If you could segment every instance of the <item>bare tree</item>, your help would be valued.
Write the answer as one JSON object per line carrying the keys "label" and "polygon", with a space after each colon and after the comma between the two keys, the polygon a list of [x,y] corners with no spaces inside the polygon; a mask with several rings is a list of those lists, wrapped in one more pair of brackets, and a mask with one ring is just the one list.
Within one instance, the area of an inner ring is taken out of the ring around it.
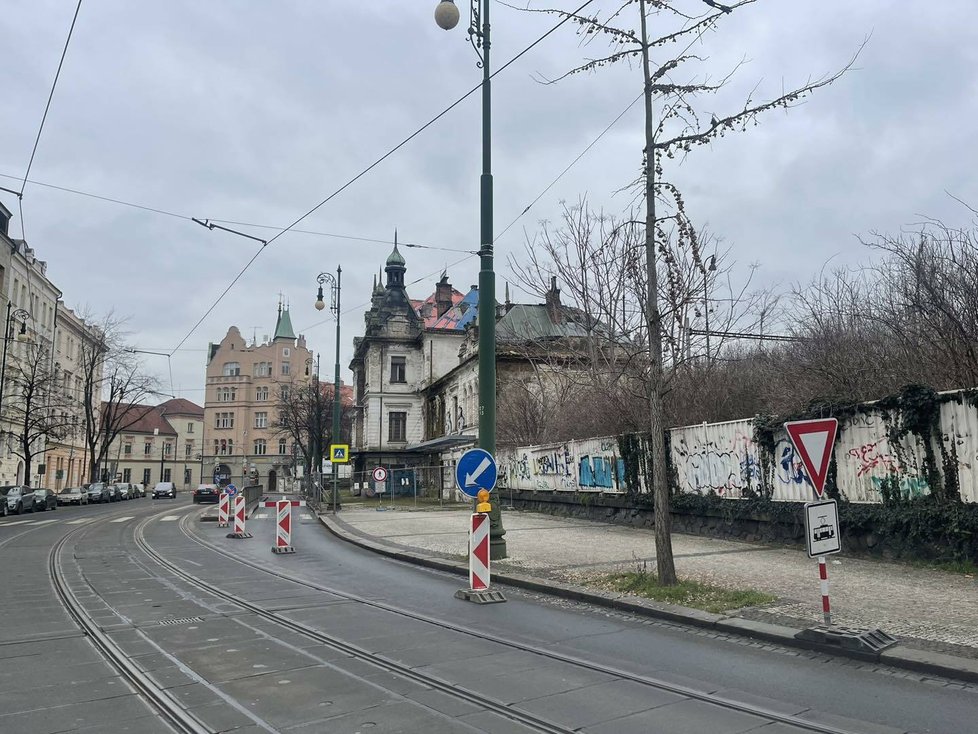
{"label": "bare tree", "polygon": [[[332,422],[334,410],[334,389],[332,384],[322,383],[315,376],[310,382],[281,384],[276,406],[277,418],[274,426],[278,434],[289,438],[301,458],[307,478],[321,467],[328,445],[339,442],[341,438],[332,436]],[[342,436],[349,436],[353,413],[341,403],[340,428]]]}
{"label": "bare tree", "polygon": [[[678,188],[664,177],[663,159],[683,158],[694,147],[708,144],[729,133],[746,130],[762,113],[776,109],[787,109],[816,90],[832,83],[851,67],[852,61],[838,72],[807,83],[760,103],[749,93],[742,107],[722,115],[712,114],[707,122],[699,99],[722,90],[736,69],[715,82],[699,79],[676,80],[676,75],[691,63],[704,59],[689,52],[706,31],[716,29],[720,20],[755,1],[743,0],[725,6],[711,0],[694,1],[642,0],[638,1],[638,28],[627,22],[627,13],[636,5],[629,0],[607,14],[580,15],[557,9],[536,10],[570,19],[588,44],[597,38],[610,40],[610,54],[588,59],[548,84],[575,74],[594,71],[615,63],[637,61],[642,69],[645,122],[642,174],[638,184],[646,207],[644,222],[646,289],[643,307],[648,356],[647,375],[652,476],[652,492],[654,497],[656,554],[659,583],[674,585],[677,581],[671,545],[669,487],[666,474],[664,341],[665,317],[660,306],[660,293],[671,288],[669,251],[666,245],[670,228],[689,246],[695,263],[703,264],[698,239],[686,213]],[[649,22],[665,31],[654,37],[649,34]],[[653,62],[652,52],[666,56]],[[662,50],[682,48],[678,53]],[[655,115],[656,101],[661,113]],[[705,4],[707,12],[698,12]]]}
{"label": "bare tree", "polygon": [[10,389],[10,399],[4,402],[6,417],[14,428],[13,433],[16,440],[14,451],[24,462],[24,484],[30,485],[34,458],[44,453],[47,439],[61,439],[71,427],[68,418],[69,403],[65,392],[59,384],[48,349],[35,341],[22,346],[23,353],[14,360],[7,378]]}

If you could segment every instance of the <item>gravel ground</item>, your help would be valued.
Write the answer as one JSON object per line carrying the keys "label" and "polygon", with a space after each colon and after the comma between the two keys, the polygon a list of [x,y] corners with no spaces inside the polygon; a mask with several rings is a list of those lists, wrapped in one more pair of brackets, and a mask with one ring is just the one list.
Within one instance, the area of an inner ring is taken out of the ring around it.
{"label": "gravel ground", "polygon": [[[878,561],[846,557],[844,553],[830,557],[829,572],[833,622],[852,627],[878,627],[918,647],[978,658],[978,582],[971,576]],[[655,567],[654,538],[650,530],[510,510],[503,515],[509,556],[494,567],[586,585],[609,572]],[[672,542],[679,575],[728,588],[751,588],[778,596],[776,603],[738,611],[740,617],[804,627],[822,621],[817,563],[800,550],[675,534]],[[459,560],[467,553],[467,511],[381,511],[366,507],[344,509],[339,519],[355,531],[380,542]]]}

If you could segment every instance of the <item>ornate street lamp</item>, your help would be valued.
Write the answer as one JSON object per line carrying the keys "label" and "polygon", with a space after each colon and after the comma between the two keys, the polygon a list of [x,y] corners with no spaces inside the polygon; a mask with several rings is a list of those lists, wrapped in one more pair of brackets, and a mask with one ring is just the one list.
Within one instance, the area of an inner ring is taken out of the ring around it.
{"label": "ornate street lamp", "polygon": [[[8,300],[6,311],[6,316],[3,337],[2,366],[0,366],[0,416],[2,416],[2,404],[5,387],[5,376],[9,341],[14,338],[18,341],[23,343],[30,341],[30,337],[27,333],[26,328],[27,319],[33,318],[29,312],[22,308],[13,309],[13,302]],[[12,334],[11,323],[12,319],[21,319],[21,326],[15,338]]]}
{"label": "ornate street lamp", "polygon": [[[495,455],[496,443],[495,278],[493,258],[493,183],[491,171],[491,87],[489,1],[470,0],[470,22],[467,32],[469,40],[480,59],[477,64],[483,71],[482,94],[482,164],[480,207],[481,228],[478,318],[479,340],[478,381],[479,385],[479,446],[491,454]],[[507,554],[504,528],[498,502],[494,502],[490,519],[490,557],[495,560],[505,558]],[[435,22],[444,30],[452,30],[459,22],[459,11],[453,0],[441,0],[435,10]]]}
{"label": "ornate street lamp", "polygon": [[[334,376],[334,399],[332,423],[332,442],[337,443],[340,439],[340,429],[341,425],[340,416],[341,407],[340,390],[340,348],[341,328],[340,315],[341,276],[342,270],[338,265],[335,278],[331,273],[322,272],[316,277],[319,285],[315,308],[321,312],[326,306],[324,299],[323,284],[329,284],[330,290],[330,310],[336,319],[336,338]],[[338,465],[331,457],[332,491],[332,507],[334,515],[339,507],[338,490]]]}

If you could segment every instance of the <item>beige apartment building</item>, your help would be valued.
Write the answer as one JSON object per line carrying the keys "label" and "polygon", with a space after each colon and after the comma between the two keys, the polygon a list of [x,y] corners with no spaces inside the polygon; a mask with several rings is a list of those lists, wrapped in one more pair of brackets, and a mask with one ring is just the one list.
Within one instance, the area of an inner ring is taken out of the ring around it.
{"label": "beige apartment building", "polygon": [[[86,322],[60,301],[56,313],[55,358],[54,373],[56,381],[66,399],[60,401],[62,414],[60,424],[64,427],[61,435],[48,439],[45,462],[47,469],[46,486],[56,490],[72,486],[78,486],[88,480],[88,447],[85,440],[85,418],[83,402],[84,391],[83,356],[86,344],[90,344],[99,337],[94,327]],[[101,367],[94,377],[95,384],[101,385]],[[99,415],[100,405],[95,405],[95,416]]]}
{"label": "beige apartment building", "polygon": [[237,327],[232,326],[219,344],[210,344],[206,372],[203,469],[213,479],[243,485],[255,483],[264,485],[267,491],[275,491],[294,473],[291,441],[276,428],[278,399],[283,390],[310,384],[313,354],[306,346],[305,336],[295,336],[288,309],[280,305],[274,336],[260,344],[253,342],[250,346]]}
{"label": "beige apartment building", "polygon": [[142,483],[147,490],[160,481],[173,481],[177,488],[191,489],[201,482],[202,471],[207,482],[211,480],[204,466],[202,450],[204,409],[189,400],[176,398],[157,405],[133,405],[123,420],[128,426],[112,444],[107,455],[104,475],[111,481]]}

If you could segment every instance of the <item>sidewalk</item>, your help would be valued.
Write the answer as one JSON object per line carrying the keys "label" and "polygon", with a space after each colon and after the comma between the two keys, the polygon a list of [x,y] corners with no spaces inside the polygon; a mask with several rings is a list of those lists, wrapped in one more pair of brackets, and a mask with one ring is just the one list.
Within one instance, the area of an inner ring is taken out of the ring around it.
{"label": "sidewalk", "polygon": [[[978,580],[969,576],[884,562],[850,558],[842,554],[830,557],[829,572],[833,622],[838,625],[881,629],[899,638],[902,646],[978,660]],[[509,558],[492,563],[494,574],[523,574],[583,587],[608,572],[635,570],[644,564],[655,571],[654,538],[650,530],[508,510],[504,515]],[[738,610],[725,616],[802,628],[822,623],[817,563],[798,550],[673,534],[673,547],[678,575],[732,588],[751,588],[777,596],[774,604]],[[337,519],[323,518],[341,530],[387,548],[460,563],[466,559],[468,510],[392,511],[346,505]]]}

